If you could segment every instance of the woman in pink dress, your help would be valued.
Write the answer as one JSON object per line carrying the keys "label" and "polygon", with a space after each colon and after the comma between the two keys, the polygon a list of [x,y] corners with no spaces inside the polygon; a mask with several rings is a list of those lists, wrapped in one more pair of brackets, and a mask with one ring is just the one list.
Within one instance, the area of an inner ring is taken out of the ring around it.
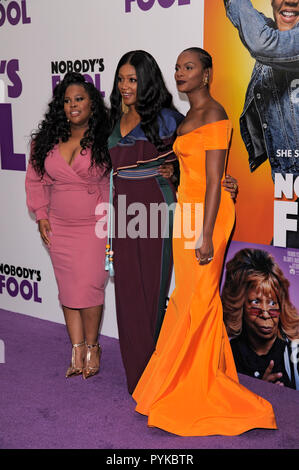
{"label": "woman in pink dress", "polygon": [[34,212],[42,239],[48,247],[58,286],[60,302],[62,306],[68,332],[72,345],[72,360],[65,377],[82,374],[86,378],[96,374],[99,369],[101,348],[98,343],[98,336],[102,313],[106,275],[104,264],[106,239],[96,236],[96,224],[99,231],[104,227],[105,219],[97,220],[95,208],[100,202],[109,203],[109,179],[107,175],[110,168],[110,158],[107,149],[107,141],[109,130],[108,115],[100,92],[80,74],[68,73],[56,87],[47,112],[37,131],[32,134],[31,154],[26,177],[27,204],[30,211]]}

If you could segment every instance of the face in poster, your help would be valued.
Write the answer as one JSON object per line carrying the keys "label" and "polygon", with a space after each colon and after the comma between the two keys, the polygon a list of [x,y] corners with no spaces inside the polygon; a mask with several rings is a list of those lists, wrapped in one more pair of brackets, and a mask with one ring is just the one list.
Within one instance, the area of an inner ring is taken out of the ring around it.
{"label": "face in poster", "polygon": [[294,281],[294,275],[298,265],[298,253],[281,248],[237,242],[232,242],[226,261],[222,290],[223,317],[228,333],[231,338],[231,346],[238,372],[279,385],[282,385],[299,390],[299,321],[298,310],[294,304],[298,304],[298,290]]}
{"label": "face in poster", "polygon": [[298,211],[299,175],[299,1],[265,0],[226,0],[222,2],[211,0],[205,4],[205,47],[214,57],[214,66],[213,94],[227,109],[234,126],[234,131],[228,171],[238,179],[240,189],[237,206],[237,224],[234,236],[234,240],[273,245],[284,247],[299,247]]}

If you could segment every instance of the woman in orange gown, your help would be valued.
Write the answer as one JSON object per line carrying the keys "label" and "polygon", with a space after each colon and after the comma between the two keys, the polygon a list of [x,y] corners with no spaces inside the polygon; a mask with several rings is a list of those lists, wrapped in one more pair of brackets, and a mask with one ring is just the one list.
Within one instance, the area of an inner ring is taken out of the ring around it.
{"label": "woman in orange gown", "polygon": [[[219,289],[220,279],[226,247],[234,224],[235,214],[233,201],[221,187],[232,128],[224,109],[209,94],[209,80],[213,61],[206,51],[193,47],[182,52],[177,60],[175,77],[179,91],[187,94],[190,104],[190,110],[178,129],[174,149],[180,161],[180,183],[176,210],[173,243],[175,278],[175,289],[170,299],[156,348],[132,396],[137,403],[136,411],[148,416],[148,424],[182,436],[227,435],[236,435],[254,428],[276,428],[275,418],[271,404],[242,386],[239,382],[228,338],[223,322],[223,315]],[[193,231],[193,241],[189,238]]]}

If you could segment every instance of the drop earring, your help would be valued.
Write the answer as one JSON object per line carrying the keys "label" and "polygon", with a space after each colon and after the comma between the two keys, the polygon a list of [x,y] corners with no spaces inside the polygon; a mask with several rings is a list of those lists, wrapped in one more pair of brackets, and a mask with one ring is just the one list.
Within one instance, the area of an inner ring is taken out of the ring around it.
{"label": "drop earring", "polygon": [[127,114],[129,110],[129,108],[124,102],[122,97],[121,103],[122,111],[124,114]]}

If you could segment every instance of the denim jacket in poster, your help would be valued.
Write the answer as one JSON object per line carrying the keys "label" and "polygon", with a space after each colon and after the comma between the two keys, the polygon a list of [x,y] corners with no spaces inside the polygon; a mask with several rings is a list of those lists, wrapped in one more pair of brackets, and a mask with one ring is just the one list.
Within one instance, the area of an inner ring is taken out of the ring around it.
{"label": "denim jacket in poster", "polygon": [[[273,180],[275,173],[299,173],[299,23],[289,31],[281,31],[277,29],[275,22],[253,8],[250,0],[224,0],[227,16],[238,30],[242,42],[256,61],[248,87],[243,111],[240,118],[240,131],[249,155],[249,165],[252,172],[268,158],[271,166]],[[285,151],[289,151],[287,157]]]}

